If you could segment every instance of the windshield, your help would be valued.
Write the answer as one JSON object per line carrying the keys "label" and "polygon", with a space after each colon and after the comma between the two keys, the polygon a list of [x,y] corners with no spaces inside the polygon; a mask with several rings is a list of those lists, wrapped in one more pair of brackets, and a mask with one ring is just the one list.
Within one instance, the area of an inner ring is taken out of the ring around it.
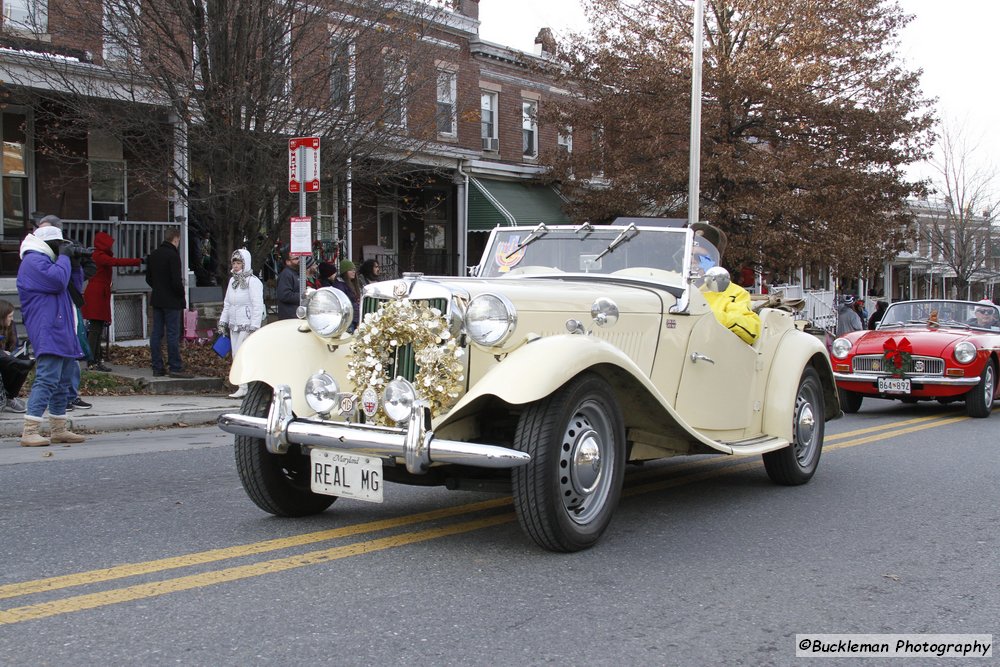
{"label": "windshield", "polygon": [[697,239],[698,247],[691,247],[691,236],[687,229],[611,226],[547,227],[543,233],[531,228],[496,229],[481,261],[478,276],[493,277],[574,273],[615,275],[653,279],[678,285],[684,285],[684,276],[693,272],[696,276],[719,263],[718,251],[703,238]]}
{"label": "windshield", "polygon": [[957,301],[927,300],[902,302],[890,305],[878,326],[879,330],[912,326],[925,326],[929,324],[943,326],[990,330],[1000,330],[1000,310],[992,304]]}

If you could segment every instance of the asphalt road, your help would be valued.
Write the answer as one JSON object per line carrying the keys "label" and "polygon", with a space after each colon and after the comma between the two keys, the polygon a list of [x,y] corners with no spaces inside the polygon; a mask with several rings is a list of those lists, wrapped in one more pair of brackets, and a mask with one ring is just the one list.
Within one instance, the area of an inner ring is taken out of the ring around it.
{"label": "asphalt road", "polygon": [[1000,635],[1000,533],[1000,410],[987,420],[966,419],[961,408],[867,402],[860,413],[829,424],[825,451],[816,477],[804,487],[782,488],[769,483],[758,458],[687,457],[632,469],[618,514],[603,541],[590,551],[565,556],[540,551],[521,533],[507,496],[388,485],[384,505],[341,500],[323,515],[298,521],[263,515],[246,497],[235,474],[229,437],[208,427],[109,435],[24,463],[0,458],[0,665],[246,665],[250,664],[601,665],[795,664],[796,633],[968,633]]}

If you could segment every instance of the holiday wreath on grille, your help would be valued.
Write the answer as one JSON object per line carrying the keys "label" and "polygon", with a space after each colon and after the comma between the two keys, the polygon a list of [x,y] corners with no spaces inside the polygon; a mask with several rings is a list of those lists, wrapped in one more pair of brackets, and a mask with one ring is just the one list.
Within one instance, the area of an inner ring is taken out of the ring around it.
{"label": "holiday wreath on grille", "polygon": [[909,340],[905,337],[901,337],[898,342],[893,338],[889,337],[885,342],[883,346],[883,358],[882,356],[883,367],[896,377],[905,378],[908,372],[912,372],[913,365],[912,360],[912,346]]}
{"label": "holiday wreath on grille", "polygon": [[[465,379],[462,359],[464,351],[452,336],[446,321],[439,310],[403,298],[386,302],[378,311],[366,314],[355,335],[355,340],[348,362],[347,377],[359,393],[370,387],[381,398],[387,383],[393,379],[389,375],[398,349],[411,344],[418,369],[413,383],[419,398],[429,401],[432,416],[436,416],[457,402]],[[377,424],[386,425],[392,423],[380,404],[373,420]]]}

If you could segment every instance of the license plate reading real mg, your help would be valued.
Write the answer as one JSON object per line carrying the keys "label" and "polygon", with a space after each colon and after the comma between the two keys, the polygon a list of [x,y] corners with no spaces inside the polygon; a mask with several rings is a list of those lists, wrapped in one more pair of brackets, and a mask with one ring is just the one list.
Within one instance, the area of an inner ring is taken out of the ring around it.
{"label": "license plate reading real mg", "polygon": [[883,393],[911,394],[911,384],[910,379],[885,377],[878,377],[878,390]]}
{"label": "license plate reading real mg", "polygon": [[312,492],[326,495],[330,495],[377,503],[383,502],[383,492],[382,459],[330,449],[312,448],[310,456],[311,460],[310,483]]}

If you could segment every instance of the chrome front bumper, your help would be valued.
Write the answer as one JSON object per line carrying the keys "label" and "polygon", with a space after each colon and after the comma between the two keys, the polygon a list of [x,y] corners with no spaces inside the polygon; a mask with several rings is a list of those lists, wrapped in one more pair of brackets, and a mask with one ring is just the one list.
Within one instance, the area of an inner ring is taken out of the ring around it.
{"label": "chrome front bumper", "polygon": [[447,463],[489,468],[510,468],[525,464],[531,459],[528,453],[499,446],[436,438],[430,428],[429,406],[419,404],[413,411],[404,429],[342,422],[337,423],[294,418],[292,411],[291,391],[289,385],[278,385],[275,389],[267,418],[255,417],[234,413],[222,414],[218,420],[219,427],[229,433],[263,439],[268,451],[275,454],[285,454],[291,444],[332,448],[382,457],[403,457],[410,473],[421,474],[427,471],[431,463]]}
{"label": "chrome front bumper", "polygon": [[[971,378],[967,377],[960,378],[954,377],[932,376],[921,376],[907,375],[908,379],[915,383],[919,383],[924,385],[947,386],[972,386],[980,383],[980,377],[975,377]],[[863,382],[876,383],[879,377],[891,377],[887,375],[855,374],[840,373],[834,372],[835,381],[856,382]]]}

